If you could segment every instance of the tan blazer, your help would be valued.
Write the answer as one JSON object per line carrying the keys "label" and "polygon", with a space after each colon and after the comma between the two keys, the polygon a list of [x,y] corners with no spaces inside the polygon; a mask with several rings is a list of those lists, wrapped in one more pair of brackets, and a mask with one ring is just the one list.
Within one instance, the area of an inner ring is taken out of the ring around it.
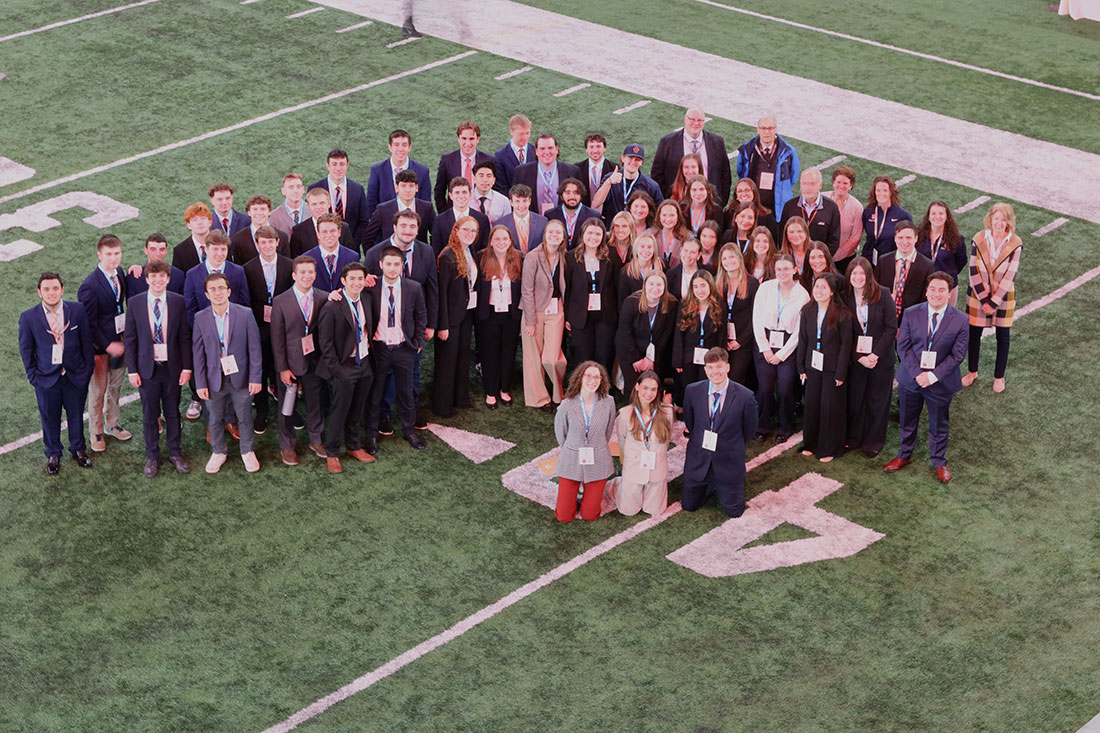
{"label": "tan blazer", "polygon": [[[552,274],[541,245],[529,251],[524,257],[522,269],[521,304],[524,315],[524,326],[536,326],[536,314],[545,311],[550,302],[553,291]],[[564,300],[565,290],[566,251],[563,246],[558,253],[558,270],[559,290]],[[564,303],[559,303],[559,313],[564,313]]]}
{"label": "tan blazer", "polygon": [[[619,410],[615,423],[616,433],[620,448],[623,480],[629,483],[638,484],[668,482],[668,456],[669,442],[659,443],[651,436],[649,449],[656,453],[654,469],[642,469],[640,463],[641,452],[646,450],[645,442],[636,439],[629,428],[634,408],[629,404]],[[660,408],[671,426],[673,422],[673,409],[671,404],[662,404]]]}

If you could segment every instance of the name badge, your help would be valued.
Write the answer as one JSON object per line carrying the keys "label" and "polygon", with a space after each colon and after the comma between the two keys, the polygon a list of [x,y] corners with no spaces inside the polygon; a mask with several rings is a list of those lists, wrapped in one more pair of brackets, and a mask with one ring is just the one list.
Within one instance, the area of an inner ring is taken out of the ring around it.
{"label": "name badge", "polygon": [[360,359],[363,359],[367,357],[369,353],[369,339],[365,337],[358,344],[358,354]]}
{"label": "name badge", "polygon": [[770,172],[760,172],[760,179],[758,183],[758,188],[762,189],[771,190],[774,188],[774,173]]}
{"label": "name badge", "polygon": [[508,312],[510,303],[499,299],[494,303],[494,312],[499,313],[503,313]]}
{"label": "name badge", "polygon": [[473,309],[477,307],[477,291],[471,291],[469,295],[467,310]]}
{"label": "name badge", "polygon": [[872,353],[872,337],[867,335],[857,336],[856,351],[857,354],[868,354]]}
{"label": "name badge", "polygon": [[736,327],[734,323],[731,322],[727,324],[727,340],[732,341],[736,341]]}
{"label": "name badge", "polygon": [[239,371],[236,360],[233,354],[220,357],[220,362],[223,374],[227,376],[237,373]]}
{"label": "name badge", "polygon": [[394,331],[390,331],[387,335],[385,339],[385,343],[390,346],[400,345],[402,341]]}
{"label": "name badge", "polygon": [[114,322],[116,333],[123,333],[125,329],[125,325],[126,321],[125,314],[117,314],[114,318]]}
{"label": "name badge", "polygon": [[269,323],[271,322],[272,306],[265,304],[263,307],[263,321]]}
{"label": "name badge", "polygon": [[705,356],[708,350],[706,347],[695,347],[693,353],[693,364],[698,365],[705,365]]}
{"label": "name badge", "polygon": [[301,338],[301,344],[303,355],[307,355],[313,352],[315,349],[313,334],[307,334]]}
{"label": "name badge", "polygon": [[823,371],[823,353],[817,350],[812,350],[811,357],[811,367],[818,371]]}
{"label": "name badge", "polygon": [[153,344],[153,357],[155,361],[168,361],[168,344]]}
{"label": "name badge", "polygon": [[769,337],[769,346],[774,349],[782,348],[785,342],[785,332],[776,330],[771,330]]}
{"label": "name badge", "polygon": [[51,364],[58,365],[63,363],[63,354],[64,348],[63,344],[53,344],[51,351]]}
{"label": "name badge", "polygon": [[578,449],[579,465],[595,465],[594,454],[594,448],[590,446],[583,446]]}
{"label": "name badge", "polygon": [[545,310],[545,315],[557,315],[559,307],[557,298],[551,298],[551,299]]}
{"label": "name badge", "polygon": [[647,345],[645,353],[645,358],[651,361],[655,361],[655,346],[652,342]]}
{"label": "name badge", "polygon": [[935,369],[937,360],[937,353],[932,350],[925,350],[921,352],[920,365],[921,369]]}
{"label": "name badge", "polygon": [[640,468],[646,470],[654,470],[656,465],[656,452],[645,450],[640,453]]}
{"label": "name badge", "polygon": [[707,450],[712,451],[716,450],[717,439],[718,435],[716,432],[709,430],[704,430],[702,442],[702,447]]}
{"label": "name badge", "polygon": [[589,293],[587,309],[589,311],[596,311],[601,309],[601,293]]}

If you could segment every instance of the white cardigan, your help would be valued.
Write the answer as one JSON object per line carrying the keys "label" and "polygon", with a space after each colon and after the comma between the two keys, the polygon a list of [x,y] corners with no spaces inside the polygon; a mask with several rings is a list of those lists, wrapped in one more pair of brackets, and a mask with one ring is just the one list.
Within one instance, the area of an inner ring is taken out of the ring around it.
{"label": "white cardigan", "polygon": [[800,315],[802,307],[810,300],[809,293],[795,280],[777,326],[777,316],[779,308],[779,282],[775,278],[761,283],[756,294],[753,307],[753,329],[758,350],[762,353],[770,348],[766,330],[783,330],[789,334],[782,348],[773,351],[780,360],[786,360],[797,348],[800,326]]}

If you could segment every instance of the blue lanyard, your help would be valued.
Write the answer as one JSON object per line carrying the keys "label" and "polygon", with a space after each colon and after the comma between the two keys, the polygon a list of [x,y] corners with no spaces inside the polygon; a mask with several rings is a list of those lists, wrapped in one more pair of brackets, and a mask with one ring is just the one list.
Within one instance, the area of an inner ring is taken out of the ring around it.
{"label": "blue lanyard", "polygon": [[932,324],[932,313],[930,309],[929,314],[929,326],[928,345],[928,349],[931,350],[934,337],[940,326],[941,328],[943,321],[943,315],[933,328]]}
{"label": "blue lanyard", "polygon": [[644,441],[647,451],[649,448],[649,439],[652,432],[653,426],[655,419],[655,413],[651,414],[650,420],[647,424],[637,406],[634,406],[633,410],[643,430]]}
{"label": "blue lanyard", "polygon": [[783,311],[793,296],[793,284],[792,289],[785,300],[780,300],[780,291],[777,286],[777,307],[776,330],[783,330],[780,321]]}
{"label": "blue lanyard", "polygon": [[357,342],[362,341],[363,336],[363,332],[359,314],[359,306],[358,302],[352,302],[346,293],[346,289],[342,289],[343,291],[344,297],[348,299],[349,306],[351,307],[356,328]]}
{"label": "blue lanyard", "polygon": [[627,179],[625,174],[622,181],[623,190],[624,208],[627,200],[633,188],[641,178],[641,174],[631,182],[629,189],[627,186]]}
{"label": "blue lanyard", "polygon": [[264,272],[265,280],[268,292],[268,304],[270,305],[272,301],[273,293],[275,282],[275,263],[270,263],[270,278],[269,275],[269,263],[263,263],[262,261],[261,265]]}
{"label": "blue lanyard", "polygon": [[703,310],[699,312],[700,326],[700,331],[699,346],[702,347],[704,346],[705,333],[704,327],[707,310]]}
{"label": "blue lanyard", "polygon": [[653,340],[653,330],[659,306],[654,308],[652,317],[647,315],[650,330],[649,339],[652,344]]}
{"label": "blue lanyard", "polygon": [[312,311],[312,291],[306,294],[299,302],[305,323],[305,334],[308,335],[310,328],[309,322]]}
{"label": "blue lanyard", "polygon": [[857,305],[857,310],[858,318],[862,333],[866,336],[868,323],[868,305],[865,301],[862,305]]}
{"label": "blue lanyard", "polygon": [[[716,419],[718,412],[719,405],[721,401],[720,392],[712,393],[711,402],[708,412],[709,414],[709,430],[714,431],[716,423]],[[716,401],[714,399],[715,395],[720,398]]]}
{"label": "blue lanyard", "polygon": [[224,356],[227,352],[225,341],[228,328],[228,315],[229,311],[227,310],[224,316],[218,316],[215,312],[214,314],[219,343],[220,353]]}
{"label": "blue lanyard", "polygon": [[593,414],[594,416],[595,399],[593,403],[592,414],[590,414],[586,411],[583,397],[578,396],[585,426],[585,444],[589,444],[589,435]]}
{"label": "blue lanyard", "polygon": [[597,293],[597,285],[596,276],[599,270],[599,259],[593,258],[595,265],[594,269],[589,269],[589,257],[585,254],[585,268],[589,275],[591,291],[593,293]]}
{"label": "blue lanyard", "polygon": [[817,324],[816,347],[817,351],[821,349],[822,330],[823,321],[827,311],[828,310],[822,311],[819,306],[817,317]]}

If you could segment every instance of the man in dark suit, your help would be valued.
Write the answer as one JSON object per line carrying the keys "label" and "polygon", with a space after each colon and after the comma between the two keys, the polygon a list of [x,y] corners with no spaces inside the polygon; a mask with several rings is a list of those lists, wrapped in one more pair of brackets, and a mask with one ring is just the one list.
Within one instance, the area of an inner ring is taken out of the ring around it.
{"label": "man in dark suit", "polygon": [[580,172],[576,166],[558,161],[559,148],[555,136],[543,133],[536,139],[535,150],[536,160],[517,166],[512,177],[512,184],[522,183],[532,190],[535,213],[541,214],[560,205],[558,194],[561,182],[568,178],[579,178]]}
{"label": "man in dark suit", "polygon": [[41,302],[20,314],[18,336],[20,353],[28,380],[35,389],[40,416],[47,460],[46,473],[54,476],[60,472],[61,442],[61,412],[64,407],[68,422],[69,451],[81,467],[90,468],[92,463],[87,454],[83,426],[83,414],[89,383],[94,367],[94,350],[91,331],[83,306],[77,302],[62,302],[63,284],[59,274],[45,271],[39,278],[37,289]]}
{"label": "man in dark suit", "polygon": [[251,404],[251,397],[259,392],[261,386],[262,356],[258,327],[249,307],[230,302],[230,281],[223,272],[214,272],[204,278],[205,296],[211,304],[196,314],[192,331],[193,364],[198,396],[207,403],[209,432],[212,454],[205,467],[206,473],[217,473],[227,458],[226,439],[223,427],[231,408],[238,418],[240,449],[246,470],[251,473],[259,470],[259,463],[253,450],[254,438]]}
{"label": "man in dark suit", "polygon": [[822,181],[821,171],[814,169],[803,170],[800,177],[800,196],[787,201],[781,213],[780,226],[781,232],[790,218],[796,216],[802,217],[807,223],[811,241],[820,241],[827,245],[831,254],[835,254],[839,247],[841,218],[839,208],[832,200],[821,195]]}
{"label": "man in dark suit", "polygon": [[900,365],[897,372],[898,393],[900,413],[900,443],[898,455],[886,464],[884,471],[894,472],[909,464],[915,445],[920,416],[926,403],[928,408],[929,448],[930,458],[939,482],[946,483],[952,478],[946,460],[949,431],[949,407],[954,394],[962,389],[960,366],[967,354],[969,335],[969,322],[967,316],[948,303],[952,285],[950,275],[937,270],[927,278],[926,302],[907,308],[902,317],[897,342]]}
{"label": "man in dark suit", "polygon": [[494,187],[498,192],[507,195],[514,182],[513,178],[514,172],[517,167],[534,159],[535,148],[529,141],[532,126],[530,121],[524,114],[516,114],[509,119],[510,141],[496,151],[494,157],[497,179]]}
{"label": "man in dark suit", "polygon": [[[395,232],[388,241],[380,243],[367,252],[365,262],[369,273],[380,279],[383,274],[381,263],[383,252],[389,247],[395,247],[404,259],[400,275],[419,284],[425,301],[426,313],[425,340],[430,340],[435,334],[439,293],[436,258],[430,246],[415,239],[417,228],[417,220],[414,212],[406,210],[398,213],[394,224]],[[376,382],[385,381],[379,418],[376,427],[381,435],[392,435],[390,407],[395,398],[396,382],[392,369],[388,374],[380,369],[376,369]],[[412,366],[413,412],[419,407],[420,382],[420,360],[418,355]],[[414,421],[414,429],[426,429],[426,422],[417,415]]]}
{"label": "man in dark suit", "polygon": [[292,260],[277,253],[279,233],[272,227],[266,225],[255,232],[259,246],[259,255],[248,262],[244,267],[253,315],[259,328],[263,363],[261,390],[253,399],[255,409],[254,432],[261,435],[266,431],[269,415],[270,390],[274,390],[276,381],[270,329],[274,298],[292,287]]}
{"label": "man in dark suit", "polygon": [[397,173],[406,169],[412,170],[417,174],[418,186],[416,198],[430,202],[432,190],[429,170],[426,166],[410,158],[411,137],[407,131],[398,129],[390,133],[388,146],[391,154],[389,158],[371,166],[367,189],[367,205],[366,218],[368,222],[378,204],[396,197],[394,178]]}
{"label": "man in dark suit", "polygon": [[160,461],[159,418],[163,412],[168,451],[171,461],[179,473],[189,473],[190,465],[182,455],[180,402],[181,388],[191,379],[193,360],[191,330],[188,324],[184,296],[167,290],[172,268],[162,260],[154,260],[145,267],[146,291],[129,297],[126,317],[125,342],[126,369],[130,383],[139,390],[142,408],[146,460],[143,474],[150,479],[158,474]]}
{"label": "man in dark suit", "polygon": [[585,148],[587,155],[586,159],[576,164],[580,172],[580,180],[586,182],[585,190],[586,194],[582,202],[587,206],[591,204],[591,194],[597,190],[605,177],[613,172],[615,168],[614,163],[605,157],[607,143],[603,135],[599,133],[590,133],[585,138]]}
{"label": "man in dark suit", "polygon": [[925,282],[934,269],[931,260],[916,251],[917,230],[910,220],[898,224],[895,229],[895,243],[898,250],[880,258],[875,268],[876,278],[880,284],[890,289],[895,303],[896,314],[899,320],[903,311],[925,299]]}
{"label": "man in dark suit", "polygon": [[655,180],[641,173],[645,152],[641,144],[633,143],[626,146],[620,159],[621,169],[616,167],[611,174],[605,177],[599,188],[592,195],[593,208],[601,210],[605,224],[609,226],[614,215],[621,211],[625,211],[632,194],[637,191],[645,192],[653,199],[654,203],[660,203],[664,198],[660,187]]}
{"label": "man in dark suit", "polygon": [[498,224],[507,228],[512,237],[514,245],[524,256],[541,243],[547,221],[546,217],[530,211],[532,192],[525,184],[514,184],[510,192],[510,201],[513,211],[499,220]]}
{"label": "man in dark suit", "polygon": [[434,192],[436,210],[442,212],[451,205],[446,197],[448,182],[457,177],[465,177],[472,187],[474,183],[474,165],[484,162],[493,162],[493,156],[476,149],[481,137],[480,127],[474,121],[466,120],[460,123],[457,129],[459,149],[444,154],[441,158],[438,167]]}
{"label": "man in dark suit", "polygon": [[184,213],[184,222],[190,232],[189,236],[173,248],[172,260],[171,264],[186,274],[190,269],[206,260],[206,238],[211,230],[212,216],[211,210],[204,204],[199,201],[188,206]]}
{"label": "man in dark suit", "polygon": [[[319,223],[322,217],[330,214],[330,201],[328,191],[322,188],[316,188],[309,191],[306,195],[306,202],[310,216],[301,222],[293,228],[290,241],[290,256],[293,258],[305,253],[318,246],[318,237]],[[359,247],[355,242],[349,226],[336,215],[335,220],[338,224],[340,229],[338,239],[341,246],[353,251],[357,256],[360,251]]]}
{"label": "man in dark suit", "polygon": [[358,252],[340,244],[340,220],[336,214],[326,213],[320,216],[317,223],[318,245],[304,253],[315,260],[317,266],[316,279],[319,288],[330,292],[340,288],[340,274],[347,264],[360,261]]}
{"label": "man in dark suit", "polygon": [[[249,198],[246,210],[250,219],[250,225],[233,235],[230,240],[229,261],[242,266],[257,256],[258,252],[256,237],[256,232],[262,227],[268,226],[270,222],[271,206],[271,201],[267,196],[257,195]],[[289,239],[288,235],[276,229],[278,254],[287,257],[290,251]]]}
{"label": "man in dark suit", "polygon": [[120,266],[122,250],[119,238],[112,234],[105,234],[97,242],[98,265],[82,283],[78,291],[78,299],[84,308],[88,320],[95,352],[95,367],[89,385],[89,426],[92,450],[98,452],[106,450],[104,434],[109,434],[121,441],[130,440],[132,434],[118,424],[120,414],[119,397],[125,373],[123,358],[124,347],[123,336],[125,325],[124,305],[126,298],[124,273]]}
{"label": "man in dark suit", "polygon": [[431,203],[416,198],[417,184],[416,173],[409,169],[396,174],[395,181],[397,195],[394,199],[381,203],[375,210],[368,225],[362,245],[364,250],[370,249],[373,245],[389,239],[394,234],[394,217],[399,211],[412,210],[418,214],[420,222],[417,238],[422,242],[428,243],[435,216],[435,212]]}
{"label": "man in dark suit", "polygon": [[[426,339],[427,315],[424,293],[418,282],[402,275],[405,258],[401,250],[393,246],[385,246],[381,253],[380,264],[382,278],[367,292],[371,298],[373,311],[378,314],[377,325],[373,333],[374,365],[376,376],[366,410],[366,451],[372,455],[377,455],[377,437],[386,384],[384,376],[392,370],[396,384],[396,396],[397,416],[401,423],[404,439],[416,450],[422,450],[427,446],[416,433],[416,399],[414,393],[413,375]],[[391,401],[386,400],[387,409]]]}
{"label": "man in dark suit", "polygon": [[723,207],[728,200],[732,182],[730,160],[724,140],[721,136],[703,129],[707,117],[701,108],[691,108],[685,111],[683,127],[662,137],[659,142],[653,161],[650,175],[659,185],[665,196],[669,195],[685,154],[694,152],[702,157],[704,174],[715,190],[720,203]]}
{"label": "man in dark suit", "polygon": [[562,205],[549,211],[545,214],[547,219],[556,219],[565,223],[567,232],[567,248],[572,249],[580,244],[581,225],[590,218],[601,218],[600,212],[582,203],[586,192],[584,184],[580,180],[574,179],[567,179],[560,184],[559,195]]}
{"label": "man in dark suit", "polygon": [[472,253],[479,253],[487,246],[490,227],[488,218],[469,206],[471,191],[469,183],[461,176],[452,180],[448,188],[448,192],[453,204],[452,208],[440,213],[433,222],[431,244],[436,256],[446,247],[452,230],[456,221],[465,216],[471,216],[477,221],[479,228],[478,239],[471,249]]}
{"label": "man in dark suit", "polygon": [[186,273],[184,293],[189,321],[193,327],[194,317],[199,311],[209,306],[210,302],[206,295],[205,280],[209,274],[219,272],[225,274],[230,285],[232,302],[247,308],[251,306],[250,295],[243,268],[227,260],[229,245],[228,237],[222,231],[213,231],[207,238],[207,258],[204,264],[196,266]]}
{"label": "man in dark suit", "polygon": [[364,239],[366,227],[371,217],[367,204],[366,193],[362,185],[346,176],[350,160],[346,151],[334,148],[328,155],[326,162],[329,175],[325,178],[311,184],[309,189],[322,188],[329,193],[332,206],[331,211],[339,215],[351,230],[354,243],[358,246]]}
{"label": "man in dark suit", "polygon": [[[323,421],[323,394],[325,387],[321,367],[321,354],[316,342],[316,328],[319,312],[328,299],[328,292],[313,287],[316,274],[316,263],[311,257],[301,256],[293,261],[293,287],[273,300],[270,330],[271,346],[275,369],[278,375],[277,390],[277,404],[282,407],[288,389],[301,385],[306,405],[305,425],[309,438],[310,449],[319,457],[326,458],[322,439]],[[280,451],[284,465],[297,465],[296,440],[292,416],[284,415],[281,408],[278,415]]]}
{"label": "man in dark suit", "polygon": [[[167,241],[164,235],[160,233],[154,233],[147,237],[143,251],[147,258],[146,265],[133,265],[128,269],[125,279],[127,294],[129,298],[144,293],[148,288],[145,270],[148,264],[158,260],[167,262],[166,258],[168,249]],[[185,272],[177,267],[170,265],[170,275],[167,290],[182,296],[184,291],[185,277]]]}
{"label": "man in dark suit", "polygon": [[745,509],[744,487],[745,465],[745,446],[748,436],[754,435],[757,427],[757,405],[752,393],[745,387],[729,379],[728,353],[725,348],[715,347],[707,351],[704,360],[707,380],[687,385],[684,395],[684,425],[691,432],[685,459],[681,503],[684,511],[694,511],[700,508],[711,493],[717,493],[720,507],[731,518],[741,517]]}
{"label": "man in dark suit", "polygon": [[301,174],[294,172],[290,172],[284,175],[281,191],[285,201],[272,211],[268,223],[284,234],[289,238],[294,227],[310,215],[304,200],[305,189]]}
{"label": "man in dark suit", "polygon": [[235,190],[229,183],[220,182],[211,186],[208,193],[213,213],[212,229],[224,231],[230,237],[248,226],[250,222],[248,215],[232,208]]}
{"label": "man in dark suit", "polygon": [[362,448],[360,426],[372,385],[373,372],[369,353],[374,320],[372,316],[371,299],[361,296],[366,285],[366,268],[357,261],[345,265],[340,274],[342,300],[328,304],[319,314],[317,334],[324,368],[330,379],[330,414],[325,436],[325,447],[328,471],[341,474],[342,466],[340,460],[341,446],[346,445],[348,455],[364,463],[374,462],[375,458]]}

